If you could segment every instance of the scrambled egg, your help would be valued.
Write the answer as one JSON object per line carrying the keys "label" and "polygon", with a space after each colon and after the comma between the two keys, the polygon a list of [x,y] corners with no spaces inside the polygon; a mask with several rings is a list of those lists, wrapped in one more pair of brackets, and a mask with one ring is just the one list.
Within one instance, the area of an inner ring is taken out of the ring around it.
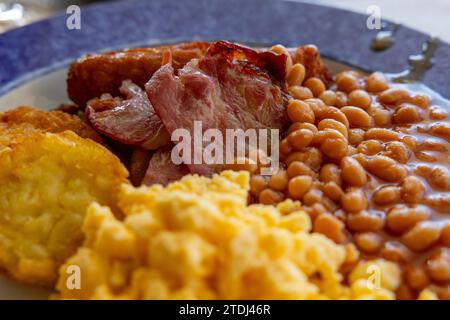
{"label": "scrambled egg", "polygon": [[94,201],[114,207],[120,185],[126,181],[127,171],[118,158],[105,148],[89,139],[81,138],[71,131],[56,134],[42,132],[29,125],[10,126],[0,123],[0,268],[18,281],[37,284],[53,286],[57,279],[57,271],[63,262],[74,253],[83,240],[81,228],[88,205]]}
{"label": "scrambled egg", "polygon": [[[83,229],[86,237],[84,245],[60,268],[60,277],[57,284],[58,298],[71,299],[329,299],[395,299],[394,292],[400,284],[400,271],[396,264],[382,260],[359,263],[348,278],[349,285],[344,285],[339,268],[350,256],[345,247],[337,244],[321,234],[311,233],[311,222],[308,215],[299,209],[299,204],[288,200],[276,206],[246,205],[250,178],[246,172],[225,171],[211,179],[194,175],[185,177],[165,188],[159,185],[137,188],[124,184],[118,201],[121,212],[125,217],[122,221],[117,219],[113,209],[94,203],[88,209]],[[381,277],[374,286],[367,268],[373,265]]]}

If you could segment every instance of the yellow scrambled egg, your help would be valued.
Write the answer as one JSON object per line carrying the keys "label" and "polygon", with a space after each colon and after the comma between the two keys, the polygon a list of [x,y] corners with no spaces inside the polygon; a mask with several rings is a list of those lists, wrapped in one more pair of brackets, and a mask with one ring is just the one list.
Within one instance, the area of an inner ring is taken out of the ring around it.
{"label": "yellow scrambled egg", "polygon": [[[197,176],[187,176],[165,188],[159,185],[136,188],[123,184],[119,202],[119,207],[125,217],[123,221],[117,219],[110,208],[94,203],[89,207],[84,225],[85,245],[61,267],[58,284],[59,298],[92,299],[340,299],[394,299],[394,292],[400,284],[400,271],[396,264],[382,260],[360,263],[349,276],[349,284],[345,286],[339,268],[350,255],[344,246],[336,244],[321,234],[311,233],[311,222],[307,214],[299,210],[299,204],[291,201],[285,201],[277,206],[247,205],[249,177],[245,172],[226,171],[210,179]],[[370,268],[379,276],[378,281],[373,281]],[[423,298],[431,298],[424,293]]]}

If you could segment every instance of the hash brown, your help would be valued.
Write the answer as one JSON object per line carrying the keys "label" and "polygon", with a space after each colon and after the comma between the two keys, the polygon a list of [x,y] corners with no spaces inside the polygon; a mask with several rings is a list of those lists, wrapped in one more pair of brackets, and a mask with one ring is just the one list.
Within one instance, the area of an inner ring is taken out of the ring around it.
{"label": "hash brown", "polygon": [[21,282],[50,286],[56,280],[58,266],[74,252],[83,239],[81,228],[87,206],[93,201],[98,201],[106,205],[115,203],[118,186],[126,181],[128,173],[118,158],[105,148],[93,141],[82,138],[70,131],[55,134],[38,130],[27,124],[9,126],[0,122],[0,268],[13,278]]}

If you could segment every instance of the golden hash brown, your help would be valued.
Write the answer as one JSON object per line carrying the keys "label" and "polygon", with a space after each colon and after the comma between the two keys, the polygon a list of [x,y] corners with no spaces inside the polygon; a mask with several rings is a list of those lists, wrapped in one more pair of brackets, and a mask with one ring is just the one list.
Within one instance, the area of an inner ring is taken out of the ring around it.
{"label": "golden hash brown", "polygon": [[114,205],[119,185],[126,181],[127,171],[116,156],[102,146],[88,139],[84,139],[69,131],[57,134],[41,132],[28,124],[10,126],[0,123],[0,268],[15,279],[21,282],[52,286],[57,277],[57,270],[67,257],[74,253],[83,240],[81,229],[87,206],[94,200],[107,205]]}
{"label": "golden hash brown", "polygon": [[0,113],[0,121],[10,125],[22,124],[27,123],[38,129],[48,132],[56,133],[70,130],[76,133],[81,137],[91,139],[97,142],[101,143],[102,139],[98,133],[86,123],[77,116],[75,115],[71,115],[61,111],[45,111],[26,106],[22,106],[7,111],[3,113]]}

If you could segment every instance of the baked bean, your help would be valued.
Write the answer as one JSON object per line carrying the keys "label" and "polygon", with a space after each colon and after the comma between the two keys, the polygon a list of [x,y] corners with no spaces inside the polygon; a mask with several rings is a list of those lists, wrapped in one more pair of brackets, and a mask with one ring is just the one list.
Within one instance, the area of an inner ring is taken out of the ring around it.
{"label": "baked bean", "polygon": [[450,174],[449,170],[441,166],[438,166],[434,167],[430,174],[430,181],[433,186],[437,188],[441,189],[445,191],[450,191]]}
{"label": "baked bean", "polygon": [[304,204],[310,206],[316,203],[320,203],[322,200],[322,198],[323,194],[321,190],[315,189],[310,189],[309,191],[305,193],[302,200]]}
{"label": "baked bean", "polygon": [[395,141],[399,139],[399,134],[396,132],[392,130],[383,128],[371,128],[364,133],[364,139],[368,140],[371,139],[385,141]]}
{"label": "baked bean", "polygon": [[319,170],[323,160],[322,154],[319,149],[315,148],[310,148],[305,152],[306,154],[306,158],[304,162],[306,164],[312,169],[315,171]]}
{"label": "baked bean", "polygon": [[317,97],[323,92],[327,89],[326,88],[324,84],[320,79],[315,77],[311,77],[305,81],[304,86],[309,88],[312,92],[315,97]]}
{"label": "baked bean", "polygon": [[367,140],[360,143],[357,148],[358,153],[361,153],[367,155],[373,155],[377,154],[383,150],[383,146],[382,145],[379,141],[375,140]]}
{"label": "baked bean", "polygon": [[366,169],[373,174],[380,178],[390,182],[394,182],[403,180],[407,174],[407,170],[401,165],[394,160],[388,157],[380,155],[375,155],[366,162]]}
{"label": "baked bean", "polygon": [[436,162],[437,160],[436,156],[431,153],[432,152],[424,151],[418,151],[414,153],[417,159],[423,162]]}
{"label": "baked bean", "polygon": [[438,106],[432,106],[429,108],[430,112],[429,114],[431,119],[436,120],[443,120],[447,118],[448,114],[446,110]]}
{"label": "baked bean", "polygon": [[319,145],[323,143],[326,139],[340,139],[345,140],[345,136],[339,131],[334,129],[328,128],[324,128],[315,135],[313,143],[317,145]]}
{"label": "baked bean", "polygon": [[359,107],[365,109],[369,108],[371,104],[371,98],[369,94],[366,91],[357,89],[351,92],[348,96],[348,103],[350,106],[354,106]]}
{"label": "baked bean", "polygon": [[367,183],[367,176],[365,171],[358,161],[350,157],[346,157],[341,160],[340,164],[341,170],[341,174],[344,181],[351,186],[357,187],[361,187]]}
{"label": "baked bean", "polygon": [[348,98],[346,94],[344,92],[340,91],[336,91],[336,99],[335,106],[339,108],[341,108],[348,105]]}
{"label": "baked bean", "polygon": [[450,125],[447,123],[443,123],[437,122],[439,123],[434,123],[430,128],[430,133],[435,135],[444,137],[445,139],[450,140]]}
{"label": "baked bean", "polygon": [[374,192],[372,199],[376,204],[381,205],[386,205],[396,203],[400,200],[401,196],[400,195],[401,190],[399,187],[393,186],[384,186]]}
{"label": "baked bean", "polygon": [[279,169],[275,174],[271,175],[269,179],[268,186],[272,189],[277,191],[281,191],[285,190],[288,184],[289,180],[289,179],[288,175],[286,171],[282,169]]}
{"label": "baked bean", "polygon": [[412,252],[405,246],[401,243],[397,241],[389,241],[385,242],[382,250],[381,251],[381,256],[387,260],[399,263],[404,263],[409,261],[412,257]]}
{"label": "baked bean", "polygon": [[418,107],[414,105],[406,103],[403,103],[395,112],[393,116],[393,119],[395,123],[410,123],[417,122],[421,120],[421,115],[420,115]]}
{"label": "baked bean", "polygon": [[317,128],[314,124],[305,122],[294,122],[289,128],[287,134],[289,134],[297,130],[302,129],[307,129],[313,132],[313,134],[317,134],[318,133],[318,129]]}
{"label": "baked bean", "polygon": [[335,107],[329,107],[325,108],[318,118],[321,120],[322,119],[333,119],[338,121],[345,125],[348,129],[350,125],[348,120],[344,113],[339,109]]}
{"label": "baked bean", "polygon": [[450,253],[449,249],[441,249],[436,256],[433,257],[426,262],[426,267],[429,277],[438,282],[446,282],[450,280]]}
{"label": "baked bean", "polygon": [[440,240],[444,246],[450,247],[450,223],[447,223],[442,229],[441,234],[441,238]]}
{"label": "baked bean", "polygon": [[349,214],[347,217],[346,224],[349,229],[355,232],[362,232],[373,231],[373,232],[381,230],[384,226],[385,222],[385,216],[384,212],[372,210],[368,211],[364,210],[357,213]]}
{"label": "baked bean", "polygon": [[323,130],[327,128],[336,130],[340,132],[346,138],[348,137],[348,133],[347,128],[344,124],[336,120],[327,118],[320,121],[317,126],[318,130]]}
{"label": "baked bean", "polygon": [[308,176],[304,175],[306,176],[297,176],[295,177],[290,179],[288,185],[288,190],[290,195],[293,199],[300,200],[310,188],[312,183],[312,176]]}
{"label": "baked bean", "polygon": [[446,192],[444,193],[436,193],[426,196],[423,202],[435,210],[444,213],[449,213],[450,211],[450,193]]}
{"label": "baked bean", "polygon": [[365,132],[364,130],[359,128],[354,128],[356,129],[350,129],[349,131],[348,138],[349,142],[353,145],[357,145],[363,141]]}
{"label": "baked bean", "polygon": [[263,176],[259,175],[253,175],[250,180],[250,190],[251,194],[255,196],[259,196],[260,192],[263,190],[267,188],[268,184],[267,178]]}
{"label": "baked bean", "polygon": [[430,282],[430,280],[427,274],[424,269],[417,266],[415,266],[411,265],[406,268],[405,273],[405,277],[409,287],[415,290],[421,290],[427,286]]}
{"label": "baked bean", "polygon": [[313,132],[307,129],[300,129],[293,132],[288,136],[288,140],[291,146],[293,146],[295,150],[300,150],[308,146],[312,141],[314,136]]}
{"label": "baked bean", "polygon": [[287,138],[284,138],[284,139],[280,141],[279,149],[282,154],[287,155],[291,154],[293,152],[293,148],[291,144],[290,143]]}
{"label": "baked bean", "polygon": [[348,212],[358,212],[367,209],[368,205],[368,203],[366,197],[364,193],[361,189],[353,188],[348,192],[346,193],[341,197],[341,204],[344,210]]}
{"label": "baked bean", "polygon": [[403,243],[413,251],[420,251],[424,250],[428,248],[438,241],[440,236],[441,228],[437,223],[426,221],[422,221],[417,224],[409,231],[403,235],[401,239]]}
{"label": "baked bean", "polygon": [[362,166],[365,168],[367,162],[367,158],[366,155],[365,155],[361,153],[357,153],[351,157],[356,160],[360,163],[361,167]]}
{"label": "baked bean", "polygon": [[276,204],[284,200],[284,193],[280,192],[267,188],[267,189],[262,190],[259,195],[259,202],[262,204],[269,205]]}
{"label": "baked bean", "polygon": [[288,175],[290,178],[303,175],[307,175],[313,177],[315,176],[315,172],[308,167],[307,165],[302,162],[298,161],[294,161],[288,166],[287,171]]}
{"label": "baked bean", "polygon": [[314,113],[312,109],[311,110],[310,105],[300,100],[294,99],[293,99],[289,101],[287,108],[287,113],[292,122],[303,122],[314,123],[315,119]]}
{"label": "baked bean", "polygon": [[399,162],[400,163],[405,164],[409,161],[410,153],[408,149],[403,142],[393,141],[392,142],[388,142],[385,146],[385,151],[381,154],[383,155],[391,158]]}
{"label": "baked bean", "polygon": [[329,163],[331,164],[326,164],[321,168],[319,176],[320,180],[325,183],[329,182],[333,182],[340,186],[342,185],[342,181],[341,172],[340,168],[337,165]]}
{"label": "baked bean", "polygon": [[324,90],[318,97],[319,99],[323,101],[326,105],[330,106],[334,106],[335,105],[337,100],[337,96],[335,92],[330,90]]}
{"label": "baked bean", "polygon": [[259,168],[258,164],[254,161],[253,160],[246,157],[237,157],[232,164],[228,164],[225,168],[236,171],[247,171],[251,173],[256,173]]}
{"label": "baked bean", "polygon": [[319,169],[322,162],[322,153],[316,148],[308,148],[304,151],[299,152],[301,151],[294,152],[288,156],[285,162],[288,165],[294,161],[299,161],[303,162],[307,165],[312,169],[314,170],[318,170]]}
{"label": "baked bean", "polygon": [[307,99],[303,102],[307,103],[313,112],[316,119],[321,119],[325,117],[325,115],[327,108],[330,108],[326,105],[325,105],[323,101],[317,98],[310,98],[312,99]]}
{"label": "baked bean", "polygon": [[381,248],[383,244],[383,240],[382,240],[381,236],[376,233],[372,232],[366,232],[362,233],[356,234],[354,238],[355,242],[359,249],[367,253],[374,253],[378,252]]}
{"label": "baked bean", "polygon": [[345,70],[340,72],[335,75],[335,80],[337,81],[341,78],[349,75],[354,77],[359,80],[362,76],[358,71],[354,70]]}
{"label": "baked bean", "polygon": [[387,215],[386,222],[388,229],[398,234],[401,234],[411,229],[418,223],[426,220],[430,217],[430,213],[427,207],[421,205],[417,206],[409,207],[402,205],[401,206],[395,207],[390,210]]}
{"label": "baked bean", "polygon": [[346,72],[340,74],[336,76],[336,80],[337,88],[342,91],[348,93],[354,90],[360,89],[360,85],[358,80],[356,76],[353,74]]}
{"label": "baked bean", "polygon": [[368,113],[371,115],[374,120],[375,125],[382,127],[390,126],[392,123],[392,116],[391,111],[381,108],[375,108]]}
{"label": "baked bean", "polygon": [[421,181],[420,179],[415,176],[409,176],[407,177],[406,177],[402,184],[401,195],[402,198],[404,202],[409,203],[417,203],[422,200],[423,197],[425,193],[425,187]]}
{"label": "baked bean", "polygon": [[421,107],[419,108],[425,109],[429,107],[430,101],[430,97],[424,94],[415,94],[415,95],[409,98],[408,101],[409,102],[415,105]]}
{"label": "baked bean", "polygon": [[347,106],[340,109],[345,115],[350,124],[350,125],[360,127],[371,127],[375,124],[373,119],[367,112],[360,108],[351,106]]}
{"label": "baked bean", "polygon": [[399,140],[403,143],[411,150],[415,150],[417,145],[416,138],[412,136],[404,136]]}
{"label": "baked bean", "polygon": [[313,227],[313,231],[322,234],[326,236],[332,240],[337,243],[342,243],[346,241],[347,237],[345,232],[344,225],[339,219],[330,214],[321,214],[315,219]]}
{"label": "baked bean", "polygon": [[409,94],[406,90],[399,88],[392,88],[385,90],[378,95],[378,100],[382,103],[389,105],[392,105],[405,100],[409,98]]}
{"label": "baked bean", "polygon": [[339,185],[332,181],[325,183],[322,188],[322,190],[327,197],[334,201],[339,202],[341,198],[344,193],[342,189]]}
{"label": "baked bean", "polygon": [[320,147],[320,150],[327,156],[331,158],[336,159],[338,160],[347,155],[348,149],[348,143],[346,139],[336,138],[326,138],[322,143]]}
{"label": "baked bean", "polygon": [[289,70],[286,77],[286,80],[290,87],[291,86],[298,85],[302,85],[303,82],[305,77],[305,67],[302,65],[304,64],[296,63]]}
{"label": "baked bean", "polygon": [[307,158],[307,155],[305,151],[295,151],[297,152],[292,152],[286,159],[285,163],[289,166],[292,162],[297,161],[305,162]]}
{"label": "baked bean", "polygon": [[290,86],[288,89],[289,94],[295,99],[301,100],[305,100],[311,98],[313,98],[313,94],[309,88],[302,86]]}
{"label": "baked bean", "polygon": [[436,139],[436,140],[427,139],[426,141],[422,141],[419,145],[420,150],[421,149],[434,151],[445,152],[447,151],[447,150],[446,146],[440,141]]}
{"label": "baked bean", "polygon": [[374,72],[376,73],[373,73],[367,77],[365,85],[365,89],[369,92],[373,93],[377,93],[388,89],[389,88],[387,79],[386,78],[383,74],[379,72]]}

